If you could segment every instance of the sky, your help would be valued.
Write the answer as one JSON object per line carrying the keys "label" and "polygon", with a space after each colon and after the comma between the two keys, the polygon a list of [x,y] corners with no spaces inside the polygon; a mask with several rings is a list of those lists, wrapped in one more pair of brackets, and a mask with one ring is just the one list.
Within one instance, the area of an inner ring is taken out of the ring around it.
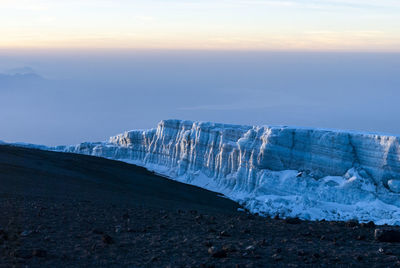
{"label": "sky", "polygon": [[0,52],[0,140],[11,142],[24,142],[49,145],[76,144],[85,141],[102,141],[113,135],[129,130],[154,128],[161,119],[181,119],[252,125],[282,125],[356,130],[400,134],[400,107],[398,103],[400,96],[400,53],[305,52],[223,51],[184,51],[172,50],[148,51],[117,51],[47,51],[36,52],[28,51]]}
{"label": "sky", "polygon": [[0,0],[0,49],[33,48],[113,48],[158,49],[259,50],[301,50],[380,51],[391,52],[400,50],[400,2],[396,0],[218,0],[56,0]]}
{"label": "sky", "polygon": [[197,0],[148,0],[144,1],[132,0],[0,0],[0,140],[8,142],[22,142],[48,145],[75,144],[85,141],[105,141],[110,136],[132,129],[153,128],[161,119],[180,119],[251,125],[282,125],[352,130],[385,133],[400,135],[400,90],[400,1],[396,0]]}

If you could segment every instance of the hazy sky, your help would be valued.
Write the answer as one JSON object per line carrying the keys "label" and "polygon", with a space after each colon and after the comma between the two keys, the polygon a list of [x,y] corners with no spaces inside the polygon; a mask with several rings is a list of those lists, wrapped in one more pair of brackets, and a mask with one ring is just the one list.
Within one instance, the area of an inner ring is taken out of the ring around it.
{"label": "hazy sky", "polygon": [[400,1],[396,0],[217,0],[62,0],[0,0],[0,48],[115,48],[222,49],[325,50],[400,51]]}
{"label": "hazy sky", "polygon": [[0,140],[53,145],[105,140],[110,136],[130,129],[155,127],[160,120],[172,118],[254,125],[284,125],[347,129],[400,134],[400,74],[400,0],[144,0],[0,0]]}
{"label": "hazy sky", "polygon": [[[0,140],[48,144],[74,144],[84,141],[96,141],[105,140],[110,136],[130,129],[155,127],[160,120],[173,118],[252,125],[282,125],[347,129],[400,134],[400,107],[398,103],[400,96],[400,53],[275,52],[225,51],[115,51],[82,51],[0,52]],[[40,76],[24,75],[11,75],[31,68]]]}

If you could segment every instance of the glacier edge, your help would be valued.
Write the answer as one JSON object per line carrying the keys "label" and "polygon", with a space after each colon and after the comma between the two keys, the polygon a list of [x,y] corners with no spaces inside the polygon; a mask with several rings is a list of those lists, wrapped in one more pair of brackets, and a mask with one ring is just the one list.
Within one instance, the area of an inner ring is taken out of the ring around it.
{"label": "glacier edge", "polygon": [[111,137],[108,142],[84,143],[74,146],[60,146],[48,149],[59,151],[92,155],[123,161],[142,166],[175,180],[219,192],[243,205],[251,211],[267,215],[274,215],[278,214],[282,217],[297,217],[310,220],[343,220],[356,219],[360,221],[373,221],[378,224],[400,225],[400,160],[399,137],[385,135],[329,130],[285,127],[249,126],[175,120],[162,120],[155,129],[130,131]]}

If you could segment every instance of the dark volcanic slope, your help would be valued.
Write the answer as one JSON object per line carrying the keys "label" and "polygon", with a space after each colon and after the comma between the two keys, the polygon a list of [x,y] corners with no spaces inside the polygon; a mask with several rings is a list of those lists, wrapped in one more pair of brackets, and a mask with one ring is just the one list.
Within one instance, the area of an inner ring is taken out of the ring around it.
{"label": "dark volcanic slope", "polygon": [[391,267],[399,265],[400,243],[382,243],[374,240],[374,225],[351,222],[308,222],[295,219],[286,220],[265,218],[237,211],[238,205],[211,192],[158,177],[142,168],[115,161],[92,157],[4,146],[0,146],[0,267],[217,267],[290,267],[303,266],[346,267],[350,266]]}
{"label": "dark volcanic slope", "polygon": [[25,196],[37,196],[51,198],[74,199],[108,203],[152,206],[165,208],[198,209],[215,210],[221,212],[232,212],[237,210],[237,204],[225,198],[218,197],[217,194],[200,188],[176,182],[156,175],[141,167],[101,158],[74,154],[51,152],[18,147],[0,146],[0,194],[13,194]]}

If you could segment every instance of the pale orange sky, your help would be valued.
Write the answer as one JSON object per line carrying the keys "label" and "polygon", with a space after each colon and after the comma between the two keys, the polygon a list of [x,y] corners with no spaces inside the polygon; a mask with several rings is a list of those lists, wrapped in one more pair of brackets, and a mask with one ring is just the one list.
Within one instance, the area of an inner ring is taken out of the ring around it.
{"label": "pale orange sky", "polygon": [[179,0],[166,1],[156,0],[139,1],[118,0],[55,1],[43,0],[0,0],[0,48],[133,48],[200,49],[289,50],[319,50],[400,51],[400,2],[391,0],[319,0],[264,0],[183,1]]}

